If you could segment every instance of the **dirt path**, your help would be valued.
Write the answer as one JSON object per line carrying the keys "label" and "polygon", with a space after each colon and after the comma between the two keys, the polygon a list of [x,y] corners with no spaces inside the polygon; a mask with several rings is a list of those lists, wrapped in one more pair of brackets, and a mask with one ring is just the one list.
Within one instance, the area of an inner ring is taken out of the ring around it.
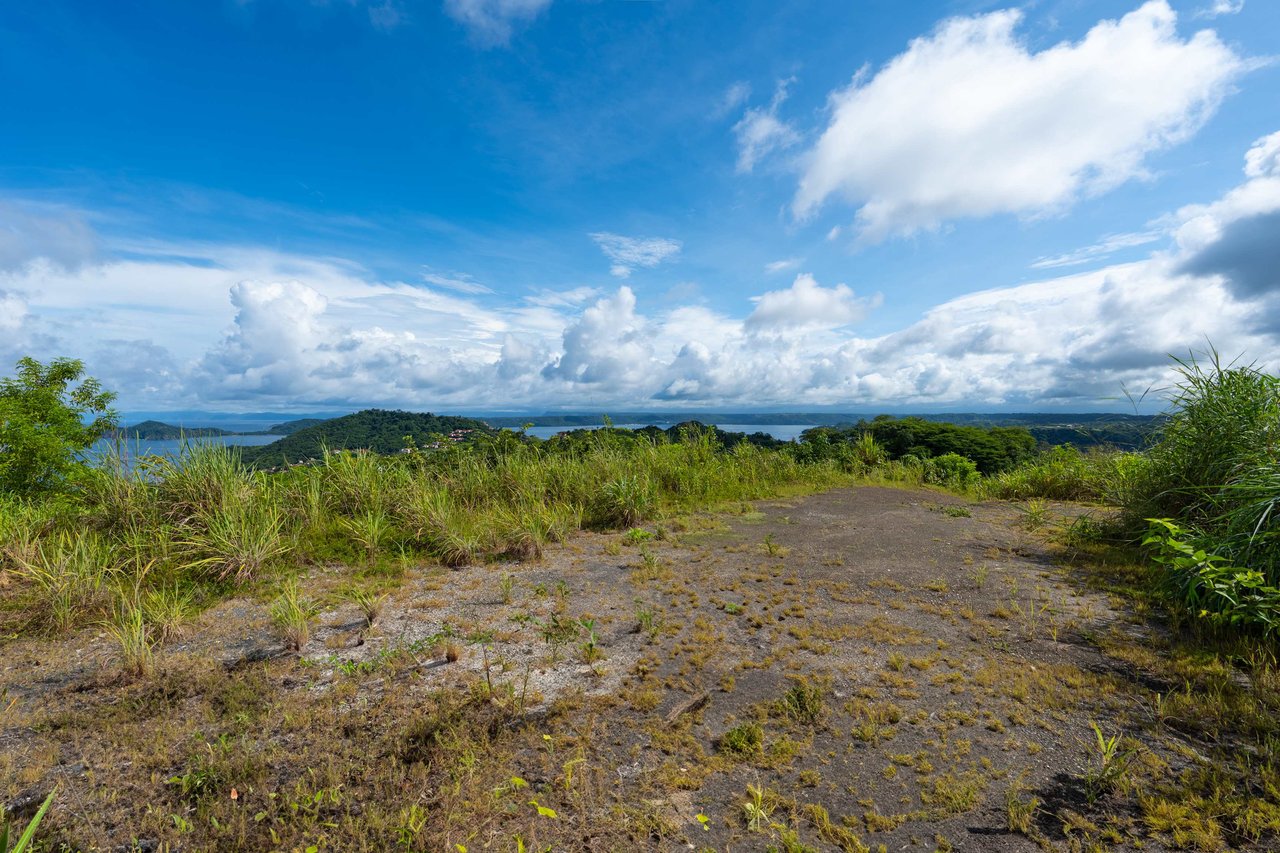
{"label": "dirt path", "polygon": [[[140,683],[117,680],[106,638],[89,633],[61,643],[21,639],[5,645],[0,687],[17,704],[0,737],[0,796],[21,810],[54,782],[62,787],[51,825],[57,836],[86,849],[334,849],[516,850],[516,837],[530,849],[945,850],[1123,849],[1139,838],[1147,851],[1166,849],[1134,810],[1134,786],[1194,763],[1195,745],[1147,737],[1115,778],[1100,779],[1094,720],[1106,736],[1145,732],[1153,686],[1115,647],[1144,642],[1146,632],[1122,606],[1053,563],[1041,537],[1022,531],[1017,508],[1002,504],[973,505],[941,493],[867,487],[745,507],[743,513],[686,519],[643,535],[581,534],[534,563],[409,570],[370,630],[350,603],[330,606],[300,659],[283,653],[261,602],[236,598],[205,613],[189,637],[160,653],[160,672]],[[305,587],[318,597],[350,581],[351,568],[313,570]]]}

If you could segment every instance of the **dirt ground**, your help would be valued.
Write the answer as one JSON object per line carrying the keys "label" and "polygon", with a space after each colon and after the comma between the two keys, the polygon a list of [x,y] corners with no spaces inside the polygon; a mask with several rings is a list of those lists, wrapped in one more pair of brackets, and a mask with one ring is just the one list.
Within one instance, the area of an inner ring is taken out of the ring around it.
{"label": "dirt ground", "polygon": [[[303,579],[307,593],[326,604],[301,655],[284,651],[262,600],[237,597],[203,613],[186,637],[159,650],[155,675],[122,679],[107,637],[91,631],[66,640],[12,639],[0,648],[0,705],[14,704],[0,726],[0,801],[22,816],[56,783],[60,791],[49,822],[49,849],[156,850],[246,849],[605,850],[902,850],[1173,849],[1176,845],[1135,805],[1143,787],[1195,765],[1203,745],[1157,720],[1151,701],[1170,686],[1134,663],[1160,633],[1120,597],[1091,589],[1082,568],[1056,565],[1057,552],[1011,503],[973,503],[939,492],[865,487],[741,507],[739,512],[674,520],[632,535],[583,533],[528,563],[362,571],[390,592],[372,627],[340,593],[356,569],[316,566]],[[1124,765],[1106,779],[1093,725],[1127,744]],[[1050,512],[1059,522],[1083,509],[1057,505]]]}

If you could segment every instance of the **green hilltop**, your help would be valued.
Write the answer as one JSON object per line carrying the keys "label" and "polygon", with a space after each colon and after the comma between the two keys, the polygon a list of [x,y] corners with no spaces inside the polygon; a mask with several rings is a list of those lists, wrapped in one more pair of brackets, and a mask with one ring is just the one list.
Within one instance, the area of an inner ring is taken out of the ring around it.
{"label": "green hilltop", "polygon": [[420,446],[429,444],[441,435],[447,436],[460,431],[490,431],[490,427],[483,421],[471,418],[375,409],[370,409],[337,418],[319,421],[303,427],[270,444],[240,449],[242,460],[255,467],[269,467],[320,458],[325,450],[366,450],[383,454],[395,453],[405,448],[407,436]]}

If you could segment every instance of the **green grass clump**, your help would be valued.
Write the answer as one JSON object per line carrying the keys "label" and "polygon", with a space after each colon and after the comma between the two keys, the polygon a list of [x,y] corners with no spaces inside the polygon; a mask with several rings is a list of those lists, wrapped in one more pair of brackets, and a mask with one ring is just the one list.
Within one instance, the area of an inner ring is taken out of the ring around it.
{"label": "green grass clump", "polygon": [[282,584],[281,593],[272,604],[270,610],[272,621],[280,632],[288,648],[299,652],[310,639],[311,622],[320,610],[311,600],[302,595],[297,580],[292,578]]}
{"label": "green grass clump", "polygon": [[764,735],[763,729],[759,724],[752,722],[740,724],[726,731],[719,740],[717,745],[720,752],[738,758],[748,758],[761,755],[763,751]]}

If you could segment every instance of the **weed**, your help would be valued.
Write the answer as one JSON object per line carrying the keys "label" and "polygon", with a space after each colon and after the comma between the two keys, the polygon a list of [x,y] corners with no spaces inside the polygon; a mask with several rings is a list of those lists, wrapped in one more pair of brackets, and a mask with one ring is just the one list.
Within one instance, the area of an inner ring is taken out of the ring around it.
{"label": "weed", "polygon": [[1025,790],[1020,783],[1015,783],[1006,790],[1005,799],[1007,826],[1009,831],[1031,836],[1033,829],[1033,823],[1041,804],[1040,798],[1034,797],[1024,798]]}
{"label": "weed", "polygon": [[499,591],[501,603],[508,604],[512,603],[516,579],[514,574],[508,573],[504,573],[499,580]]}
{"label": "weed", "polygon": [[780,701],[780,709],[785,716],[800,723],[813,724],[819,720],[823,711],[823,692],[820,686],[799,682],[790,687]]}
{"label": "weed", "polygon": [[367,562],[372,563],[386,540],[391,529],[391,519],[382,509],[369,509],[351,518],[342,518],[341,523],[355,541],[364,547]]}
{"label": "weed", "polygon": [[169,586],[153,588],[142,593],[139,605],[147,624],[151,629],[157,642],[163,643],[178,639],[185,633],[186,625],[196,612],[194,594],[189,590],[184,590],[174,584]]}
{"label": "weed", "polygon": [[1083,774],[1086,796],[1091,804],[1123,782],[1127,775],[1130,763],[1135,754],[1134,750],[1120,750],[1120,735],[1104,736],[1102,729],[1095,721],[1090,723],[1095,736],[1094,762]]}
{"label": "weed", "polygon": [[764,741],[764,733],[762,728],[758,723],[749,722],[740,724],[726,731],[720,738],[718,742],[719,751],[741,759],[754,757],[762,754]]}
{"label": "weed", "polygon": [[767,825],[772,812],[772,807],[766,804],[764,789],[759,785],[747,785],[748,799],[743,805],[743,816],[749,831],[754,832],[761,832]]}
{"label": "weed", "polygon": [[603,658],[603,652],[600,647],[599,638],[595,630],[595,619],[579,619],[579,626],[584,636],[580,644],[581,657],[584,663],[592,664]]}
{"label": "weed", "polygon": [[299,652],[310,638],[311,622],[319,612],[319,608],[309,599],[302,595],[296,578],[291,578],[282,585],[280,594],[271,605],[270,611],[273,622],[279,630],[288,648]]}
{"label": "weed", "polygon": [[655,535],[649,531],[642,528],[631,528],[623,535],[622,540],[623,544],[628,545],[638,545],[653,539]]}
{"label": "weed", "polygon": [[1029,531],[1039,530],[1047,524],[1049,519],[1049,503],[1042,498],[1032,498],[1026,502],[1025,506],[1018,508],[1022,515],[1021,523]]}
{"label": "weed", "polygon": [[348,598],[359,609],[367,627],[372,627],[382,613],[388,598],[387,593],[378,593],[365,588],[356,588],[349,593]]}
{"label": "weed", "polygon": [[13,827],[7,819],[0,827],[0,853],[26,853],[34,849],[33,842],[34,836],[50,807],[56,795],[56,786],[46,797],[35,814],[11,845],[10,838]]}
{"label": "weed", "polygon": [[118,608],[114,619],[104,624],[104,629],[117,643],[122,668],[126,674],[136,677],[146,676],[151,672],[153,664],[153,641],[141,608],[135,605],[122,603]]}
{"label": "weed", "polygon": [[655,639],[661,629],[661,624],[653,609],[644,604],[637,598],[635,615],[637,622],[637,630],[647,635],[651,641]]}
{"label": "weed", "polygon": [[780,557],[785,556],[789,553],[789,549],[781,545],[776,542],[772,533],[768,533],[764,538],[762,544],[762,548],[767,555],[773,557]]}

